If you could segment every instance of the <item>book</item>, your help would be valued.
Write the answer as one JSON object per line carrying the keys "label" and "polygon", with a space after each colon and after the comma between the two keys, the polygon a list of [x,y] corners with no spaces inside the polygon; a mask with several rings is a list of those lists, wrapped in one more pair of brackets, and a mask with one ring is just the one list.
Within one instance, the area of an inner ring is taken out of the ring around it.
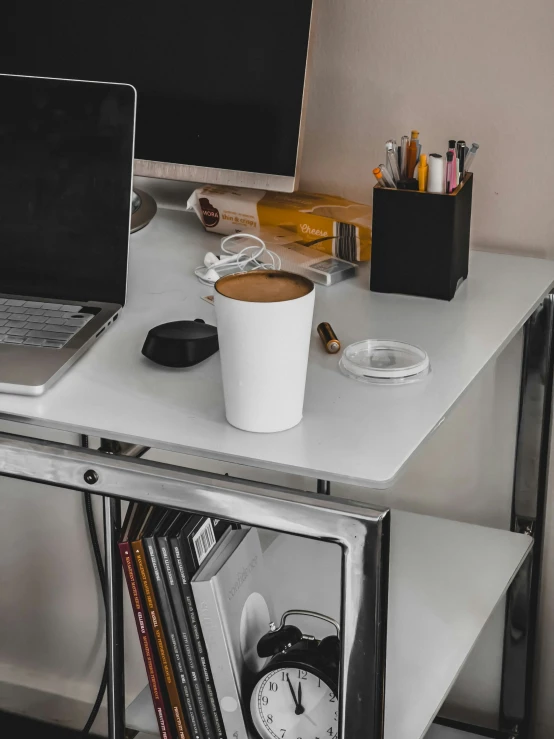
{"label": "book", "polygon": [[227,736],[236,739],[248,739],[247,722],[244,717],[250,708],[243,699],[254,675],[261,670],[266,662],[257,656],[257,643],[267,631],[273,619],[273,611],[269,589],[269,581],[264,570],[263,557],[258,534],[255,529],[228,530],[210,557],[206,559],[192,580],[192,588],[198,612]]}
{"label": "book", "polygon": [[226,739],[226,733],[205,643],[192,590],[191,579],[196,573],[201,565],[232,524],[222,520],[213,520],[202,516],[192,515],[177,535],[170,537],[171,553],[177,577],[178,599],[184,604],[187,617],[186,621],[189,628],[205,694],[210,711],[212,724],[217,739]]}
{"label": "book", "polygon": [[[194,701],[196,705],[199,720],[205,739],[219,739],[220,735],[213,726],[212,713],[211,709],[203,682],[196,652],[194,648],[189,622],[187,617],[185,603],[179,586],[178,575],[171,554],[170,538],[174,532],[178,532],[186,522],[181,515],[177,520],[173,529],[156,538],[160,560],[162,564],[169,597],[172,607],[178,632],[178,636],[183,653]],[[184,517],[190,519],[190,514]]]}
{"label": "book", "polygon": [[[148,566],[142,538],[132,542],[133,555],[135,559],[137,573],[143,592],[149,620],[151,625],[166,687],[172,718],[175,725],[177,739],[191,739],[185,719],[184,711],[179,694],[164,632]],[[153,526],[148,524],[142,526],[140,533],[148,537],[156,525],[157,515],[151,514],[150,518],[154,519]]]}
{"label": "book", "polygon": [[129,535],[132,531],[134,523],[143,513],[140,503],[130,503],[123,527],[122,541],[118,544],[124,572],[132,607],[151,694],[161,739],[173,739],[173,731],[169,722],[163,694],[159,667],[156,660],[150,632],[147,626],[147,618],[145,612],[145,606],[140,585],[137,581],[137,577],[132,549],[129,540]]}
{"label": "book", "polygon": [[186,662],[186,657],[179,631],[172,607],[166,579],[164,575],[164,565],[159,553],[158,538],[166,534],[180,517],[178,512],[167,510],[149,536],[145,537],[143,541],[154,592],[159,610],[162,628],[165,637],[178,691],[185,716],[186,723],[191,739],[203,739],[200,728],[200,718],[192,689],[191,678]]}

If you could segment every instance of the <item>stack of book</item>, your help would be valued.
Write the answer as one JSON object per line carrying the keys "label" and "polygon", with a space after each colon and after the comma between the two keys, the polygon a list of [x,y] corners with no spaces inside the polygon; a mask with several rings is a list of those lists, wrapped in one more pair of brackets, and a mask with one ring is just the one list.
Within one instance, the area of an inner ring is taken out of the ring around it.
{"label": "stack of book", "polygon": [[263,666],[257,654],[257,644],[273,619],[271,600],[257,530],[243,528],[229,522],[132,502],[126,513],[119,547],[160,733],[162,739],[246,739],[250,736],[244,701],[250,679]]}

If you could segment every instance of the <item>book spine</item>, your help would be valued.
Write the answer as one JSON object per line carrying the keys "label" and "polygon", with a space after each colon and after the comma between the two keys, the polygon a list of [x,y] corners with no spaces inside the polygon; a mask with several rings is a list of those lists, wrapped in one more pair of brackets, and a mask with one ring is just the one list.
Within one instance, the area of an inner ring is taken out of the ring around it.
{"label": "book spine", "polygon": [[192,642],[190,628],[172,559],[170,545],[168,537],[159,537],[157,541],[161,560],[164,565],[169,594],[186,659],[188,670],[201,724],[205,734],[206,739],[219,739],[212,725],[211,713],[198,664],[197,657]]}
{"label": "book spine", "polygon": [[223,719],[227,736],[236,739],[249,739],[241,707],[241,698],[236,684],[232,666],[232,662],[220,617],[216,599],[211,582],[199,582],[193,581],[192,586],[193,594],[197,609],[211,667],[217,694],[220,701],[225,701],[232,709],[224,712]]}
{"label": "book spine", "polygon": [[150,635],[146,625],[143,602],[137,580],[133,557],[130,545],[126,543],[119,543],[119,549],[138,634],[157,720],[161,739],[172,739],[167,718],[166,710],[164,705],[159,677],[154,659]]}
{"label": "book spine", "polygon": [[173,669],[177,687],[186,716],[188,728],[192,739],[203,739],[200,730],[200,723],[190,684],[190,678],[186,668],[185,657],[180,641],[178,628],[172,611],[168,592],[159,556],[155,537],[147,537],[143,541],[157,603]]}
{"label": "book spine", "polygon": [[143,590],[145,601],[147,607],[158,652],[177,733],[179,739],[191,739],[190,735],[185,723],[183,712],[168,651],[165,637],[161,625],[161,621],[153,590],[142,541],[135,541],[132,546],[138,573]]}
{"label": "book spine", "polygon": [[204,639],[200,625],[198,614],[190,580],[190,572],[186,562],[180,539],[175,537],[171,539],[171,549],[177,572],[181,598],[185,605],[194,645],[201,668],[202,679],[211,711],[213,725],[218,739],[227,739],[224,724],[218,699]]}

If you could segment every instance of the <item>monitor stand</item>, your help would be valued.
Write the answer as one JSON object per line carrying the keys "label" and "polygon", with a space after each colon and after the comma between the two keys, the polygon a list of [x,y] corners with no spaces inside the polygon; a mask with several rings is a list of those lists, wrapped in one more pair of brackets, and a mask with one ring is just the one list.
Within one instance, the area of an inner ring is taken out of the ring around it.
{"label": "monitor stand", "polygon": [[133,192],[132,203],[131,226],[131,234],[145,227],[150,222],[157,212],[157,206],[153,197],[147,193],[141,190],[135,188]]}

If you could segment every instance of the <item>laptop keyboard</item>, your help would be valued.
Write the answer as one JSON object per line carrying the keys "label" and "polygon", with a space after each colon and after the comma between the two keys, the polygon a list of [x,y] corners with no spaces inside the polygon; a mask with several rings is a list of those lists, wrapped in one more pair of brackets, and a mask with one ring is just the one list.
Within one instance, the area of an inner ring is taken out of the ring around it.
{"label": "laptop keyboard", "polygon": [[87,322],[93,318],[96,313],[86,312],[83,306],[67,305],[47,302],[29,301],[7,298],[0,298],[0,344],[14,344],[47,348],[63,348]]}

